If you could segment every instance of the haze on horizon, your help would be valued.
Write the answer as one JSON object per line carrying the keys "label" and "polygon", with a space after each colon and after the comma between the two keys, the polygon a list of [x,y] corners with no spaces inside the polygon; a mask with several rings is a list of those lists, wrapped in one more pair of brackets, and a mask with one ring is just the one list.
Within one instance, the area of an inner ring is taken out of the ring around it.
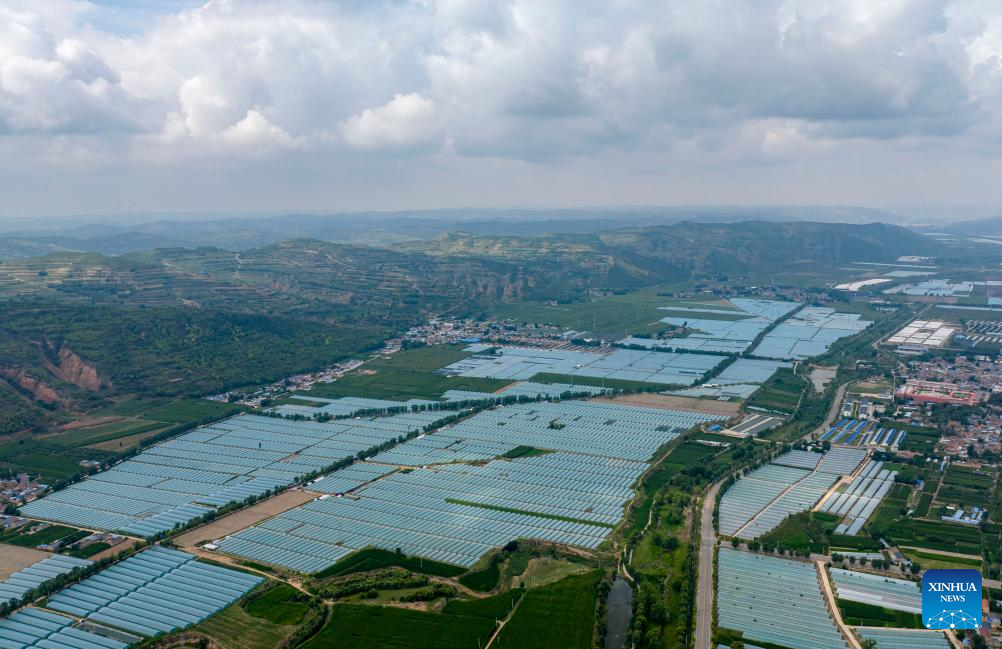
{"label": "haze on horizon", "polygon": [[47,0],[0,0],[0,216],[139,212],[273,210],[328,212],[414,208],[690,204],[1002,204],[1002,161],[1002,4],[985,0],[745,0],[675,3],[652,0],[497,0],[396,0],[159,2]]}

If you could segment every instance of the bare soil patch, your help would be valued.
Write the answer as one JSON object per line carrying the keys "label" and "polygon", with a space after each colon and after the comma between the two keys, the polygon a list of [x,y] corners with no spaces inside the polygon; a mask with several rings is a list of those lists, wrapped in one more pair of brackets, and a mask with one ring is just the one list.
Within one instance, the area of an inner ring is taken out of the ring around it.
{"label": "bare soil patch", "polygon": [[4,579],[13,573],[21,570],[50,556],[52,553],[42,551],[32,548],[9,545],[0,545],[0,579]]}
{"label": "bare soil patch", "polygon": [[316,494],[310,493],[300,490],[288,490],[273,497],[247,508],[242,509],[222,517],[205,525],[194,529],[173,539],[176,544],[182,548],[189,549],[202,542],[219,539],[310,501],[316,498]]}
{"label": "bare soil patch", "polygon": [[681,410],[730,417],[736,416],[740,410],[740,404],[715,400],[650,393],[641,393],[610,397],[596,397],[592,401],[638,406],[661,409]]}

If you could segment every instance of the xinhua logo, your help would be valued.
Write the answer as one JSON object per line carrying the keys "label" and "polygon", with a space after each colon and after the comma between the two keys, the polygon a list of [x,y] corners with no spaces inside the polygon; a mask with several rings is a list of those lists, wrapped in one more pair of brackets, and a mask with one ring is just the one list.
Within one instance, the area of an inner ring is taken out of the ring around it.
{"label": "xinhua logo", "polygon": [[972,569],[929,569],[922,574],[922,613],[925,626],[930,629],[978,629],[981,623],[982,607],[982,576],[979,571]]}

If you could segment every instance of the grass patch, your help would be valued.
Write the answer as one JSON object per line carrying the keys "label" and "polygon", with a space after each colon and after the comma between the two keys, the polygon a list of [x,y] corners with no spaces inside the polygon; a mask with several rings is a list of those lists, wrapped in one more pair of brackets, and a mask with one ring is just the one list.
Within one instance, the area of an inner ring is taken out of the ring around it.
{"label": "grass patch", "polygon": [[223,417],[233,414],[237,414],[248,409],[244,405],[204,400],[181,400],[153,407],[143,412],[143,416],[148,419],[169,423],[183,423],[205,419],[210,417],[214,418]]}
{"label": "grass patch", "polygon": [[426,612],[390,607],[342,604],[334,606],[331,618],[319,633],[302,645],[302,649],[455,649],[459,647],[475,648],[484,646],[495,628],[495,620],[479,616]]}
{"label": "grass patch", "polygon": [[159,429],[166,428],[162,423],[131,419],[126,419],[92,427],[73,429],[46,439],[55,444],[73,446],[83,446],[95,444]]}
{"label": "grass patch", "polygon": [[240,604],[234,604],[191,629],[195,632],[203,634],[212,640],[222,649],[273,649],[281,646],[283,642],[295,632],[296,626],[277,624],[263,618],[251,616]]}
{"label": "grass patch", "polygon": [[672,450],[670,454],[664,459],[664,464],[679,468],[682,468],[696,464],[709,457],[713,456],[722,451],[722,448],[709,446],[690,441],[687,441]]}
{"label": "grass patch", "polygon": [[597,585],[602,576],[598,570],[579,575],[573,575],[551,584],[528,591],[512,617],[501,631],[494,645],[500,649],[527,649],[537,647],[542,648],[591,649],[594,632]]}
{"label": "grass patch", "polygon": [[247,601],[243,605],[248,614],[256,618],[263,619],[277,625],[290,626],[298,625],[302,621],[309,609],[305,604],[295,600],[299,595],[298,591],[286,583],[281,583],[267,590],[261,595]]}
{"label": "grass patch", "polygon": [[79,534],[81,531],[74,528],[57,525],[52,525],[34,533],[23,532],[18,529],[10,530],[0,534],[0,543],[4,543],[24,547],[34,547],[38,545],[47,544]]}
{"label": "grass patch", "polygon": [[854,626],[866,626],[917,629],[924,628],[920,614],[898,611],[867,604],[839,599],[838,604],[842,617],[846,624]]}
{"label": "grass patch", "polygon": [[754,393],[746,402],[746,406],[787,413],[791,413],[795,411],[803,393],[809,384],[807,380],[796,375],[791,368],[780,368],[775,374]]}
{"label": "grass patch", "polygon": [[530,446],[520,445],[504,453],[502,457],[510,459],[525,457],[534,457],[548,454],[552,452],[548,450],[535,448]]}
{"label": "grass patch", "polygon": [[458,599],[450,600],[442,610],[442,614],[480,617],[495,620],[505,619],[525,591],[517,588],[504,591],[496,595],[482,599],[464,600]]}
{"label": "grass patch", "polygon": [[611,529],[616,527],[612,524],[555,515],[546,514],[525,510],[504,507],[451,498],[446,498],[446,502],[451,503],[491,510],[532,516],[543,518],[610,528]]}
{"label": "grass patch", "polygon": [[319,579],[395,566],[401,567],[413,572],[444,577],[456,577],[466,572],[465,568],[417,557],[413,557],[375,548],[367,548],[345,557],[334,565],[316,574],[315,578]]}
{"label": "grass patch", "polygon": [[902,553],[911,560],[921,565],[923,569],[933,569],[972,568],[980,570],[982,566],[982,562],[977,559],[950,556],[931,552],[926,552],[918,550],[902,549]]}
{"label": "grass patch", "polygon": [[491,558],[486,569],[466,573],[458,578],[459,583],[473,590],[480,592],[488,592],[493,590],[498,586],[501,576],[499,566],[501,555],[495,554]]}
{"label": "grass patch", "polygon": [[817,512],[803,512],[788,517],[775,529],[758,539],[765,545],[778,547],[785,550],[792,550],[800,552],[827,553],[830,547],[828,536],[838,525],[841,517],[835,515]]}

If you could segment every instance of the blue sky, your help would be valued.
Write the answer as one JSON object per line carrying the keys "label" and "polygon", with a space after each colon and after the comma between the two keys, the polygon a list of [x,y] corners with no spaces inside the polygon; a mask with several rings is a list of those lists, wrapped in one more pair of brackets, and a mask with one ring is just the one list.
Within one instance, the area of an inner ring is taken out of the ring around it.
{"label": "blue sky", "polygon": [[587,206],[673,204],[805,203],[886,205],[899,203],[1002,204],[998,150],[1002,133],[1002,7],[986,0],[732,0],[726,3],[649,0],[274,0],[148,1],[0,0],[0,156],[9,163],[0,177],[4,216],[142,211],[259,209],[325,211],[473,206]]}

